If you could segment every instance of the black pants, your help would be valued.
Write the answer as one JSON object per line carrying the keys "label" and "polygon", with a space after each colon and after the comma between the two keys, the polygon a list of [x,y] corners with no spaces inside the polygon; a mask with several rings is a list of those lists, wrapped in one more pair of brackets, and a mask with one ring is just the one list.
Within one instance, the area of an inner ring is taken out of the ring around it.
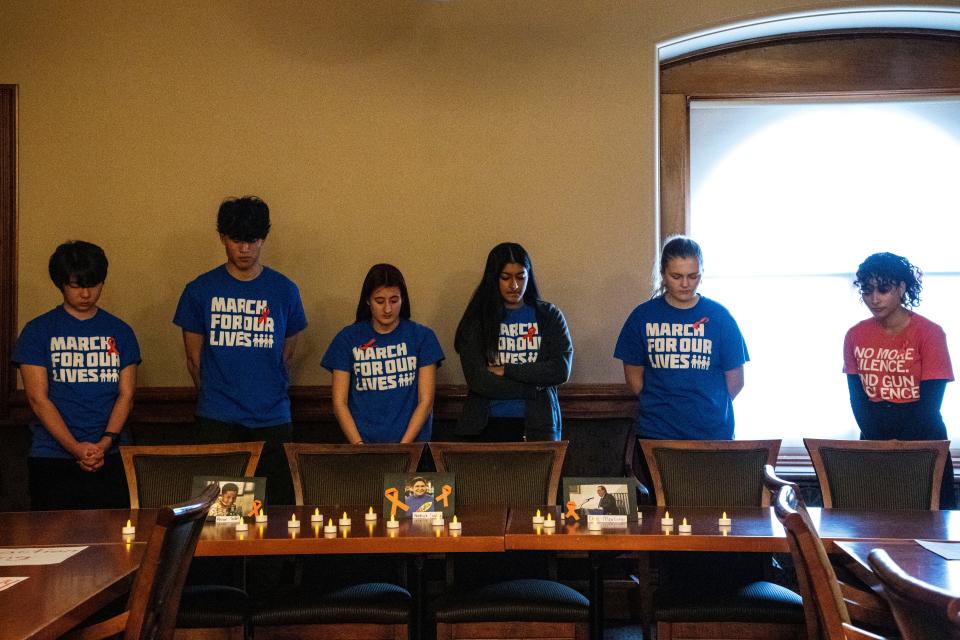
{"label": "black pants", "polygon": [[292,427],[291,423],[263,428],[249,428],[239,424],[223,422],[203,417],[197,416],[196,444],[206,444],[265,441],[264,447],[255,474],[267,478],[265,504],[286,505],[294,503],[293,485],[283,444],[290,441],[292,436]]}
{"label": "black pants", "polygon": [[30,457],[28,461],[29,482],[31,498],[31,508],[36,511],[47,510],[129,508],[129,494],[120,454],[106,455],[103,467],[94,472],[84,471],[74,459]]}

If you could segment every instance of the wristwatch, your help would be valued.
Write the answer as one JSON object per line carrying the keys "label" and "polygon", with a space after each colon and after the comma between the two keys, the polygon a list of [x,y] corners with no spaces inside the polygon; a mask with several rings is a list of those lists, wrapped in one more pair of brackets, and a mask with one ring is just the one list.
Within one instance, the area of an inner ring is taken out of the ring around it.
{"label": "wristwatch", "polygon": [[120,437],[120,433],[116,432],[105,431],[102,435],[102,437],[107,437],[111,440],[111,444],[116,444]]}

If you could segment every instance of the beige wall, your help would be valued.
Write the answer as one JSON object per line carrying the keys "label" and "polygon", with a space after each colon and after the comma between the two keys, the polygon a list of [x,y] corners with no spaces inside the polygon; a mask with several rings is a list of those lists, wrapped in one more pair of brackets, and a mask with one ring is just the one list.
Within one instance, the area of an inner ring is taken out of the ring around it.
{"label": "beige wall", "polygon": [[716,25],[804,8],[852,3],[773,0],[633,0],[629,2],[422,0],[371,2],[28,2],[0,0],[0,83],[19,84],[19,324],[60,302],[46,275],[46,261],[54,246],[67,238],[92,240],[104,246],[112,264],[102,305],[134,325],[143,349],[142,386],[188,385],[178,329],[169,322],[184,283],[224,259],[214,228],[217,203],[226,195],[259,194],[272,206],[273,229],[264,250],[265,261],[299,283],[310,322],[295,361],[295,384],[328,383],[318,361],[334,332],[351,320],[362,277],[370,263],[389,260],[405,271],[416,319],[435,329],[449,358],[439,381],[462,381],[452,342],[457,322],[491,245],[504,240],[520,241],[531,252],[543,296],[564,309],[576,343],[574,382],[611,382],[623,379],[611,352],[623,318],[647,294],[656,238],[655,189],[655,46],[664,39]]}

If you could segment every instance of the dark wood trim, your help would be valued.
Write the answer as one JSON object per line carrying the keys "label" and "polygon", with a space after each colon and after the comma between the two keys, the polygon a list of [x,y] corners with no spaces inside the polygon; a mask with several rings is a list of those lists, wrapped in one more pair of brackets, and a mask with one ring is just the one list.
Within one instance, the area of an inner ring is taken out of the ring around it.
{"label": "dark wood trim", "polygon": [[10,361],[17,331],[17,119],[17,85],[0,85],[0,418],[8,417],[10,400],[16,388],[16,372]]}
{"label": "dark wood trim", "polygon": [[[568,418],[585,417],[603,418],[612,417],[634,417],[636,410],[636,399],[624,384],[571,384],[561,387],[559,395],[563,415]],[[131,422],[160,424],[189,422],[193,420],[197,392],[191,387],[147,387],[138,389]],[[329,385],[316,386],[294,386],[290,391],[294,422],[334,421]],[[435,419],[454,420],[459,417],[467,392],[464,385],[438,385],[434,409]],[[8,424],[22,424],[30,420],[30,410],[23,393],[19,391],[14,394]]]}
{"label": "dark wood trim", "polygon": [[857,97],[960,95],[960,33],[950,31],[907,29],[870,29],[791,34],[739,42],[699,51],[663,63],[660,68],[660,221],[661,237],[688,230],[689,188],[689,101],[693,99]]}

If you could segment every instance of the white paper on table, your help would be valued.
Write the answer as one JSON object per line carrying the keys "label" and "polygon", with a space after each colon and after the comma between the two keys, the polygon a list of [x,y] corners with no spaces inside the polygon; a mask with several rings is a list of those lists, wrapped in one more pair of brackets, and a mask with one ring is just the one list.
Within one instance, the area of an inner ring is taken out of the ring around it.
{"label": "white paper on table", "polygon": [[0,591],[4,590],[14,585],[27,579],[27,577],[0,577]]}
{"label": "white paper on table", "polygon": [[0,566],[43,565],[56,564],[60,563],[86,548],[86,545],[76,547],[47,547],[25,548],[0,548]]}
{"label": "white paper on table", "polygon": [[919,540],[915,540],[916,543],[928,550],[948,560],[960,560],[960,543],[956,542],[943,542]]}

